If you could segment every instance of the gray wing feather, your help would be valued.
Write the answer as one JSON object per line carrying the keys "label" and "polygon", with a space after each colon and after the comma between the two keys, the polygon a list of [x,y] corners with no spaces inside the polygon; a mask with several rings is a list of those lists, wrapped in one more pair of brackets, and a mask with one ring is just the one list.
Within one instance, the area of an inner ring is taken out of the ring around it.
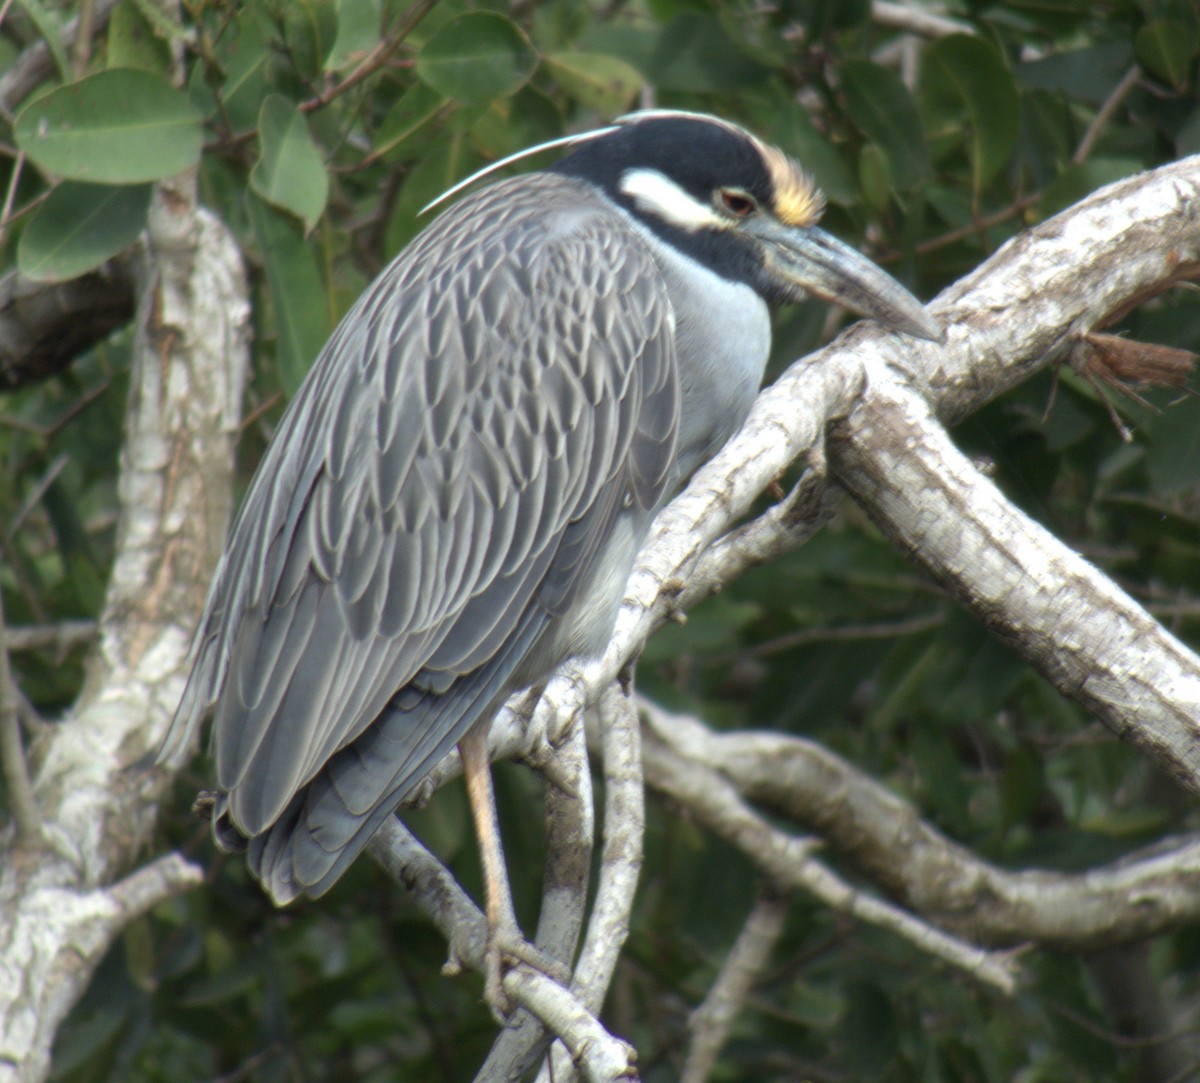
{"label": "gray wing feather", "polygon": [[487,189],[443,215],[386,270],[340,325],[286,414],[248,493],[214,582],[195,645],[195,665],[165,751],[169,754],[210,709],[222,809],[251,843],[251,859],[278,898],[328,887],[386,815],[482,713],[513,687],[521,666],[552,622],[585,592],[616,521],[631,505],[647,515],[660,503],[671,476],[679,407],[670,304],[652,255],[626,220],[575,180],[536,174]]}

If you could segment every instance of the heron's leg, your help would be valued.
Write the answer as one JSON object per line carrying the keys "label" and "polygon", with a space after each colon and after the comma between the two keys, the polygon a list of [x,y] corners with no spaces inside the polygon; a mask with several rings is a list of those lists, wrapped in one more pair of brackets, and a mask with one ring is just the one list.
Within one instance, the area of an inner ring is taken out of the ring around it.
{"label": "heron's leg", "polygon": [[487,744],[488,724],[476,724],[458,744],[462,760],[470,805],[480,848],[484,875],[485,911],[488,929],[485,963],[485,999],[494,1012],[506,1018],[511,1012],[511,1006],[502,986],[504,956],[528,963],[562,984],[569,980],[569,973],[561,963],[547,957],[525,939],[516,920],[502,846]]}

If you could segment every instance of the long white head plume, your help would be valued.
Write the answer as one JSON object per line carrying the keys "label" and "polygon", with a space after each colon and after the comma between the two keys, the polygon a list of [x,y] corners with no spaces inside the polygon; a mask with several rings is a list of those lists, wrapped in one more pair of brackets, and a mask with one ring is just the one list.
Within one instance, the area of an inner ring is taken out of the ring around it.
{"label": "long white head plume", "polygon": [[623,115],[604,127],[581,133],[564,136],[524,149],[486,166],[451,187],[422,208],[418,213],[418,217],[439,206],[476,182],[509,165],[542,152],[562,147],[571,147],[612,133],[625,126],[645,120],[671,118],[691,118],[719,124],[734,132],[754,138],[738,125],[712,116],[681,110],[659,109],[647,109]]}
{"label": "long white head plume", "polygon": [[542,152],[556,148],[572,146],[615,132],[620,122],[612,125],[586,132],[561,137],[524,149],[486,166],[451,187],[425,206],[418,213],[418,217],[437,207],[477,181],[509,165]]}

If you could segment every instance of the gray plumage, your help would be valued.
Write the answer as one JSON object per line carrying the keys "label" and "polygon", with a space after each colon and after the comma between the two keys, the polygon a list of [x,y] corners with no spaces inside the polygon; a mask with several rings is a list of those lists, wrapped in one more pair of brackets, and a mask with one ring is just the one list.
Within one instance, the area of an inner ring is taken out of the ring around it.
{"label": "gray plumage", "polygon": [[680,401],[672,314],[660,271],[644,238],[598,194],[574,179],[543,175],[504,182],[462,201],[439,219],[384,272],[343,321],[285,416],[246,497],[210,593],[176,737],[214,706],[213,743],[223,814],[251,841],[249,862],[277,902],[326,890],[394,808],[477,720],[515,689],[571,654],[598,650],[608,638],[619,597],[601,583],[601,613],[594,613],[593,583],[627,575],[636,547],[673,476]]}
{"label": "gray plumage", "polygon": [[686,114],[648,112],[574,140],[581,145],[551,171],[514,178],[470,196],[438,218],[379,277],[340,323],[288,410],[252,483],[215,577],[193,647],[194,667],[161,758],[178,760],[199,720],[212,713],[218,791],[213,822],[224,845],[248,841],[250,866],[276,901],[327,891],[379,826],[441,758],[516,689],[541,678],[568,656],[599,652],[608,640],[637,548],[668,492],[723,443],[744,420],[762,378],[770,344],[768,301],[790,302],[815,292],[924,338],[941,333],[910,294],[850,248],[815,227],[824,202],[807,174],[786,156],[725,121]]}

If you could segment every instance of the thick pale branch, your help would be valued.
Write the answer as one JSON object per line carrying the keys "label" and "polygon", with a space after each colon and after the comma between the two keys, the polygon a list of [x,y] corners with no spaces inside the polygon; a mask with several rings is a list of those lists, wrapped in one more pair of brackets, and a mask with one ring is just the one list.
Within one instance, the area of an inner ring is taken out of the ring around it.
{"label": "thick pale branch", "polygon": [[1114,863],[1074,874],[1043,870],[1007,870],[991,865],[926,822],[912,804],[826,748],[800,737],[769,732],[714,732],[698,720],[643,703],[653,720],[655,732],[681,755],[717,770],[747,801],[816,832],[874,883],[928,920],[980,944],[1009,945],[1030,942],[1062,950],[1087,951],[1102,945],[1137,941],[1200,921],[1200,835],[1173,838],[1130,854]]}
{"label": "thick pale branch", "polygon": [[1200,273],[1200,157],[1194,156],[1107,186],[1067,210],[1011,240],[980,267],[941,293],[931,306],[948,335],[944,348],[922,343],[906,359],[889,350],[885,359],[914,374],[938,416],[949,423],[960,419],[1059,357],[1079,334],[1100,327],[1132,305]]}
{"label": "thick pale branch", "polygon": [[899,908],[852,886],[814,858],[820,842],[791,834],[772,825],[740,796],[731,782],[705,763],[683,757],[658,737],[648,735],[643,745],[647,784],[683,808],[693,819],[745,853],[769,881],[781,889],[807,892],[832,909],[899,935],[921,950],[1011,995],[1016,989],[1016,968],[1011,958],[976,947]]}
{"label": "thick pale branch", "polygon": [[[546,862],[543,874],[542,901],[534,943],[544,954],[571,968],[586,914],[594,831],[593,792],[583,727],[574,727],[560,748],[548,750],[551,758],[546,765]],[[489,1080],[520,1078],[542,1055],[550,1042],[537,1018],[521,1012],[514,1024],[503,1029],[475,1079],[482,1083]]]}
{"label": "thick pale branch", "polygon": [[119,513],[116,557],[84,692],[74,710],[32,749],[34,791],[46,845],[15,849],[9,832],[0,846],[0,1082],[43,1078],[55,1030],[128,917],[160,895],[191,881],[186,868],[158,864],[113,887],[108,887],[146,843],[166,781],[162,773],[132,767],[164,732],[180,695],[191,628],[223,539],[231,500],[232,454],[247,360],[248,305],[238,249],[217,220],[195,209],[185,188],[156,197],[150,216],[148,271],[139,303],[139,323],[118,485]]}
{"label": "thick pale branch", "polygon": [[1200,790],[1200,660],[1103,574],[1019,510],[956,449],[943,428],[929,414],[923,399],[881,371],[831,447],[831,468],[879,526],[988,627],[1006,641],[1065,694],[1078,701],[1117,734],[1137,745],[1192,790]]}
{"label": "thick pale branch", "polygon": [[645,817],[640,727],[633,701],[614,683],[601,698],[599,736],[604,766],[605,804],[603,839],[597,896],[571,987],[587,1007],[598,1012],[602,1006],[620,951],[629,935],[629,923],[643,860]]}
{"label": "thick pale branch", "polygon": [[[593,1014],[601,1011],[621,951],[629,935],[629,924],[643,860],[645,817],[640,725],[632,700],[615,681],[601,696],[598,710],[590,714],[599,722],[588,737],[601,748],[605,785],[604,827],[598,887],[585,938],[570,988]],[[561,1046],[553,1048],[553,1063],[547,1064],[539,1076],[539,1083],[567,1081],[575,1077],[563,1060]]]}
{"label": "thick pale branch", "polygon": [[[871,398],[870,380],[893,371],[918,388],[940,417],[960,418],[1056,359],[1078,333],[1104,322],[1107,316],[1198,272],[1200,261],[1200,157],[1193,157],[1112,185],[1006,245],[975,272],[942,294],[931,308],[948,329],[945,343],[919,343],[864,322],[826,348],[794,364],[775,384],[763,390],[743,428],[659,516],[633,573],[613,638],[602,660],[568,666],[549,684],[529,726],[518,715],[506,714],[495,729],[493,744],[498,754],[514,755],[559,732],[608,684],[657,627],[670,618],[683,597],[690,604],[719,588],[751,563],[789,546],[788,533],[805,536],[803,515],[771,513],[705,557],[706,550],[750,505],[757,495],[799,455],[819,453],[827,424],[848,417]],[[1091,646],[1086,639],[1062,644],[1084,662]],[[813,505],[815,521],[830,511],[821,498]],[[1062,690],[1073,696],[1079,683],[1068,681]],[[1091,668],[1099,673],[1102,660],[1092,657]]]}
{"label": "thick pale branch", "polygon": [[594,839],[594,816],[592,782],[583,727],[577,727],[570,731],[562,745],[554,751],[554,770],[547,774],[545,804],[547,857],[544,873],[542,902],[535,942],[545,953],[570,967],[577,949],[585,915]]}

